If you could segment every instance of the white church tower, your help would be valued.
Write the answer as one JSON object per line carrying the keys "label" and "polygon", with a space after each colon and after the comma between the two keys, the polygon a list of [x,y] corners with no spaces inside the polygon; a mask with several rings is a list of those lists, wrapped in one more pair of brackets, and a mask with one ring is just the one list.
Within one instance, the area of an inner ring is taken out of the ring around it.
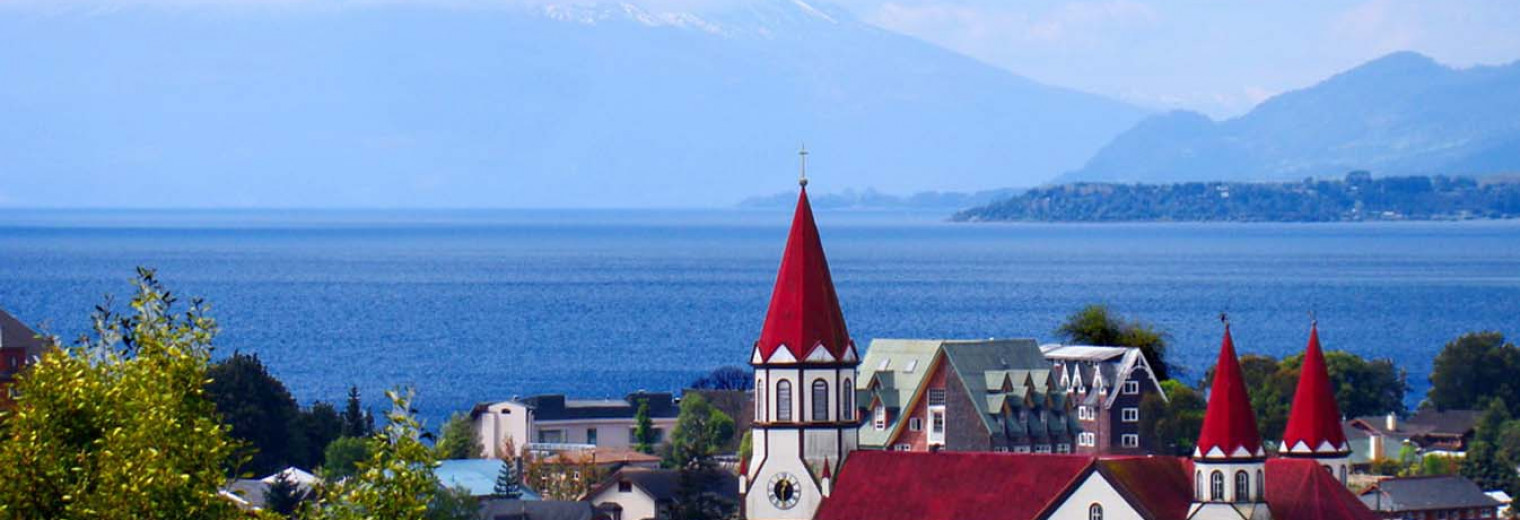
{"label": "white church tower", "polygon": [[1234,347],[1229,325],[1226,320],[1223,339],[1208,400],[1205,418],[1193,457],[1194,465],[1194,499],[1188,513],[1188,520],[1269,520],[1273,518],[1265,497],[1265,452]]}
{"label": "white church tower", "polygon": [[751,436],[752,455],[742,463],[740,483],[745,517],[752,520],[810,520],[830,491],[832,474],[843,466],[844,460],[858,445],[858,425],[854,389],[859,357],[847,331],[806,192],[805,160],[807,151],[801,151],[803,162],[802,188],[762,331],[753,349],[751,361],[755,374],[755,416]]}

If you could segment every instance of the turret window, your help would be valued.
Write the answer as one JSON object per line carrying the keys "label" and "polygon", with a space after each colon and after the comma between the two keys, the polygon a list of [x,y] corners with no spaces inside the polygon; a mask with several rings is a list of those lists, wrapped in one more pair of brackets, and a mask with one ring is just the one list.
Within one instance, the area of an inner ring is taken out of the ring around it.
{"label": "turret window", "polygon": [[1238,470],[1235,475],[1235,490],[1234,502],[1250,502],[1250,485],[1249,472],[1242,470]]}
{"label": "turret window", "polygon": [[1216,470],[1211,473],[1210,480],[1210,501],[1223,501],[1225,492],[1224,476],[1222,472]]}
{"label": "turret window", "polygon": [[840,416],[842,420],[849,421],[854,421],[856,418],[856,412],[854,402],[854,389],[850,379],[845,379],[843,384],[840,390],[841,394],[841,404]]}
{"label": "turret window", "polygon": [[792,391],[790,381],[784,379],[776,383],[776,392],[777,420],[780,422],[792,422]]}
{"label": "turret window", "polygon": [[1256,495],[1259,500],[1265,500],[1264,485],[1264,475],[1262,470],[1258,469],[1256,472]]}
{"label": "turret window", "polygon": [[755,421],[766,422],[766,398],[767,394],[766,385],[763,379],[757,380],[755,397],[757,402],[755,408]]}
{"label": "turret window", "polygon": [[812,421],[817,422],[824,422],[828,421],[828,408],[829,390],[828,385],[823,379],[816,379],[812,384],[811,406],[812,412]]}
{"label": "turret window", "polygon": [[1103,520],[1103,507],[1099,503],[1095,503],[1089,506],[1089,520]]}

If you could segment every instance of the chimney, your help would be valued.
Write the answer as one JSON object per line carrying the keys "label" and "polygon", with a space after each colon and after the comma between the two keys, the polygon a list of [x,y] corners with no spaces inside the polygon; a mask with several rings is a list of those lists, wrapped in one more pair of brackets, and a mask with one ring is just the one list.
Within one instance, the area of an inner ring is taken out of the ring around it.
{"label": "chimney", "polygon": [[1398,417],[1396,412],[1391,412],[1386,416],[1385,424],[1387,431],[1398,431]]}

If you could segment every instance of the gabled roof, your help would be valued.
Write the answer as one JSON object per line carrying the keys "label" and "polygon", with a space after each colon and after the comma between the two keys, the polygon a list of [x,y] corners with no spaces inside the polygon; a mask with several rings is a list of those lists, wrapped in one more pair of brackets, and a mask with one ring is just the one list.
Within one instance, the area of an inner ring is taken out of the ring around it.
{"label": "gabled roof", "polygon": [[647,392],[641,391],[629,394],[622,399],[568,399],[562,394],[552,394],[533,396],[521,399],[520,403],[532,409],[535,420],[540,421],[592,419],[630,419],[636,416],[640,403],[647,402],[649,406],[649,414],[651,418],[659,419],[676,418],[680,409],[675,405],[672,394],[668,392]]}
{"label": "gabled roof", "polygon": [[1341,417],[1318,337],[1317,325],[1311,325],[1310,335],[1280,451],[1287,455],[1302,454],[1345,454],[1350,451],[1341,426]]}
{"label": "gabled roof", "polygon": [[1381,481],[1361,494],[1361,501],[1371,508],[1381,511],[1414,511],[1444,509],[1486,507],[1498,507],[1500,503],[1487,495],[1472,480],[1459,476],[1434,476],[1428,477],[1394,478]]}
{"label": "gabled roof", "polygon": [[[869,408],[877,399],[890,409],[899,408],[911,402],[922,382],[934,368],[933,362],[943,340],[876,339],[871,342],[860,366],[855,384],[857,389],[868,390],[872,381],[879,381],[882,386],[876,390],[863,392],[856,402]],[[859,443],[864,446],[883,446],[891,439],[900,422],[901,414],[895,414],[888,428],[882,430],[866,427],[860,428]],[[910,366],[914,369],[910,372],[902,371]]]}
{"label": "gabled roof", "polygon": [[[985,340],[963,340],[945,341],[942,347],[948,363],[957,374],[967,395],[972,396],[973,402],[985,402],[990,406],[979,416],[988,432],[998,432],[1003,430],[1001,422],[990,407],[994,402],[986,397],[1001,394],[1001,386],[989,390],[985,374],[995,372],[1005,376],[1013,381],[1013,391],[1008,394],[1020,399],[1005,401],[1022,405],[1026,398],[1032,398],[1034,403],[1043,403],[1051,368],[1033,339],[989,339]],[[1033,390],[1038,396],[1029,396],[1026,383],[1035,384]]]}
{"label": "gabled roof", "polygon": [[46,342],[37,337],[37,333],[4,310],[0,308],[0,348],[11,349],[25,349],[27,358],[41,356],[47,346]]}
{"label": "gabled roof", "polygon": [[[1047,359],[1056,362],[1070,378],[1062,383],[1063,391],[1083,382],[1106,381],[1113,385],[1121,381],[1129,381],[1137,370],[1141,370],[1164,402],[1169,402],[1148,362],[1139,348],[1130,347],[1077,345],[1046,344],[1039,347]],[[1123,393],[1112,389],[1101,399],[1104,409],[1112,408]],[[1099,404],[1097,394],[1087,394],[1084,400],[1085,404]]]}
{"label": "gabled roof", "polygon": [[1419,409],[1413,416],[1399,419],[1397,430],[1387,430],[1386,416],[1365,416],[1354,419],[1348,422],[1359,428],[1385,435],[1400,437],[1408,437],[1418,435],[1439,435],[1462,436],[1472,432],[1482,412],[1477,410],[1447,410]]}
{"label": "gabled roof", "polygon": [[1256,422],[1256,417],[1250,402],[1242,372],[1238,362],[1228,324],[1226,324],[1222,343],[1208,400],[1206,413],[1194,457],[1207,459],[1260,458],[1265,456]]}
{"label": "gabled roof", "polygon": [[[862,451],[852,454],[838,473],[832,494],[816,514],[815,520],[857,520],[863,518],[886,520],[1045,520],[1093,472],[1103,477],[1140,515],[1148,520],[1173,520],[1185,518],[1193,498],[1192,460],[1175,457],[1132,457],[1098,458],[1092,456],[958,452],[927,453]],[[1275,518],[1294,520],[1376,520],[1376,516],[1331,475],[1313,461],[1300,459],[1273,459],[1266,462],[1266,499]]]}
{"label": "gabled roof", "polygon": [[[588,499],[597,495],[621,482],[627,482],[640,489],[656,501],[669,501],[675,499],[680,485],[680,471],[667,469],[623,468],[604,479],[600,484],[584,495]],[[710,476],[700,479],[705,493],[711,493],[720,497],[737,500],[739,487],[737,474],[722,470],[712,470]]]}
{"label": "gabled roof", "polygon": [[1374,520],[1378,517],[1330,473],[1314,460],[1279,458],[1266,461],[1265,491],[1268,504],[1275,518],[1298,520]]}
{"label": "gabled roof", "polygon": [[1092,465],[1091,457],[1067,455],[1024,455],[968,452],[938,453],[859,451],[852,454],[838,472],[832,493],[815,515],[815,520],[856,520],[867,518],[875,520],[1036,520],[1080,477],[1086,474]]}
{"label": "gabled roof", "polygon": [[793,221],[762,330],[756,345],[760,359],[767,360],[780,348],[788,349],[793,359],[804,361],[817,345],[827,350],[836,361],[853,355],[854,347],[848,333],[805,188],[800,192]]}

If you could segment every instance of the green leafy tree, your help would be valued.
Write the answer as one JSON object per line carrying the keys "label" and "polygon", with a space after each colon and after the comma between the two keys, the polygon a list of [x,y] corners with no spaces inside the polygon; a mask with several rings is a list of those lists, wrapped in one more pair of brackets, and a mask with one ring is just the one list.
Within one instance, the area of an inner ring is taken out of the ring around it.
{"label": "green leafy tree", "polygon": [[634,432],[635,450],[642,453],[650,454],[654,453],[654,447],[657,440],[652,418],[651,418],[647,399],[641,399],[635,415],[635,428]]}
{"label": "green leafy tree", "polygon": [[752,441],[751,430],[746,430],[741,439],[738,450],[738,455],[741,460],[748,460],[752,455]]}
{"label": "green leafy tree", "polygon": [[735,431],[735,424],[732,418],[713,406],[701,394],[689,393],[682,398],[676,425],[670,436],[667,463],[676,468],[706,469],[711,466],[712,457],[731,439]]}
{"label": "green leafy tree", "polygon": [[1201,393],[1177,380],[1161,381],[1161,388],[1167,397],[1164,401],[1158,394],[1148,394],[1142,398],[1140,409],[1140,429],[1142,437],[1152,443],[1150,449],[1157,454],[1171,454],[1183,456],[1191,454],[1201,429],[1206,403]]}
{"label": "green leafy tree", "polygon": [[1503,335],[1497,332],[1478,332],[1465,334],[1446,344],[1436,358],[1430,379],[1432,385],[1427,395],[1427,403],[1438,409],[1480,409],[1489,399],[1496,398],[1504,400],[1510,406],[1509,413],[1513,416],[1520,412],[1520,377],[1515,376],[1520,370],[1520,347],[1505,342]]}
{"label": "green leafy tree", "polygon": [[1493,399],[1475,427],[1474,438],[1466,453],[1461,469],[1462,475],[1472,480],[1485,490],[1510,490],[1515,488],[1517,483],[1516,466],[1517,461],[1509,459],[1505,456],[1510,450],[1501,445],[1501,437],[1510,418],[1507,405],[1501,399]]}
{"label": "green leafy tree", "polygon": [[299,411],[297,403],[282,383],[269,374],[265,366],[257,356],[236,352],[229,357],[213,364],[208,372],[209,381],[205,386],[207,396],[213,401],[225,424],[230,425],[232,438],[243,442],[249,453],[249,463],[245,469],[257,475],[272,473],[293,464],[298,457],[291,449],[293,444],[302,448],[305,438],[292,443],[294,437],[304,437],[304,432],[294,428]]}
{"label": "green leafy tree", "polygon": [[457,412],[451,415],[441,430],[441,435],[436,447],[439,459],[461,459],[480,458],[484,452],[484,448],[475,432],[469,413]]}
{"label": "green leafy tree", "polygon": [[303,488],[296,482],[287,477],[285,473],[280,473],[265,491],[264,498],[265,503],[264,510],[281,516],[285,518],[294,518],[300,507],[311,498],[309,490]]}
{"label": "green leafy tree", "polygon": [[241,516],[231,502],[217,495],[229,469],[239,465],[237,446],[205,392],[216,326],[199,300],[180,313],[176,298],[160,284],[152,270],[139,268],[129,312],[117,314],[108,303],[93,313],[93,332],[72,345],[49,350],[17,383],[18,394],[0,445],[0,518],[29,519],[215,519]]}
{"label": "green leafy tree", "polygon": [[392,410],[386,414],[388,424],[366,440],[368,456],[357,464],[357,473],[332,485],[311,510],[310,518],[314,520],[353,520],[378,518],[403,520],[429,518],[429,511],[439,490],[439,484],[433,471],[437,464],[433,451],[422,439],[423,433],[411,406],[412,392],[388,391],[386,396],[392,401]]}
{"label": "green leafy tree", "polygon": [[441,488],[434,496],[425,516],[425,520],[475,520],[479,513],[479,504],[471,494],[469,490],[461,486]]}
{"label": "green leafy tree", "polygon": [[354,437],[339,437],[326,447],[324,457],[325,461],[322,467],[322,472],[325,479],[330,480],[337,480],[356,474],[359,462],[369,458],[369,444],[366,439]]}
{"label": "green leafy tree", "polygon": [[1150,325],[1137,321],[1126,320],[1112,312],[1106,305],[1091,304],[1068,316],[1055,333],[1069,343],[1108,346],[1121,346],[1139,348],[1154,372],[1156,378],[1163,381],[1170,379],[1171,368],[1166,361],[1167,345],[1165,335]]}

